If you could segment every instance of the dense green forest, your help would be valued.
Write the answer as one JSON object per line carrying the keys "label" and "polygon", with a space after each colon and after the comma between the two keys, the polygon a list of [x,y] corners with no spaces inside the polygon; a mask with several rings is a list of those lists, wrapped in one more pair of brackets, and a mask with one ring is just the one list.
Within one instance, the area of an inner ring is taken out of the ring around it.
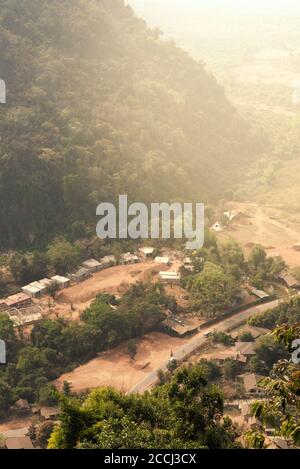
{"label": "dense green forest", "polygon": [[182,200],[213,200],[224,196],[237,180],[241,170],[248,166],[264,144],[263,139],[255,134],[232,107],[214,78],[208,74],[203,63],[194,61],[171,41],[161,41],[159,31],[149,29],[122,0],[16,0],[2,0],[1,5],[0,30],[0,72],[7,85],[7,104],[1,107],[0,120],[0,248],[42,247],[55,235],[62,233],[79,237],[94,232],[96,206],[103,201],[114,201],[119,194],[126,193],[133,200],[145,201]]}

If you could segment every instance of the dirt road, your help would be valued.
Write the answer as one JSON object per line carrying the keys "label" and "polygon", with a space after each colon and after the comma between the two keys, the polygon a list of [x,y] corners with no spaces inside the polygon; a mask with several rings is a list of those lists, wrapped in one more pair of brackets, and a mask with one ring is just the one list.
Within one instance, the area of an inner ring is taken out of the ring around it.
{"label": "dirt road", "polygon": [[[174,351],[173,355],[176,360],[181,361],[189,356],[208,340],[205,334],[211,332],[215,329],[226,332],[237,326],[243,322],[245,322],[251,317],[255,316],[264,312],[271,308],[278,306],[281,300],[276,300],[269,303],[250,308],[230,318],[223,320],[216,325],[201,332],[195,336],[186,343]],[[157,383],[157,373],[159,369],[166,371],[169,360],[166,360],[161,363],[159,367],[145,378],[130,389],[129,393],[142,393]]]}

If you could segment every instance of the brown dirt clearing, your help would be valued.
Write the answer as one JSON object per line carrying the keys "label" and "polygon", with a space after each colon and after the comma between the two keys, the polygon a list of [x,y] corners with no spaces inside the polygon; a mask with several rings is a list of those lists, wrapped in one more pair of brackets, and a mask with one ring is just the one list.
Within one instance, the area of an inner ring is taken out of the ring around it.
{"label": "brown dirt clearing", "polygon": [[153,371],[159,367],[169,357],[172,351],[186,343],[188,339],[182,339],[176,338],[160,333],[152,333],[147,335],[137,343],[138,349],[135,359],[131,360],[127,353],[127,344],[125,343],[115,349],[102,353],[96,358],[84,365],[77,368],[70,373],[63,374],[55,383],[59,388],[65,380],[72,383],[72,389],[77,392],[89,389],[105,386],[109,386],[121,391],[127,391]]}

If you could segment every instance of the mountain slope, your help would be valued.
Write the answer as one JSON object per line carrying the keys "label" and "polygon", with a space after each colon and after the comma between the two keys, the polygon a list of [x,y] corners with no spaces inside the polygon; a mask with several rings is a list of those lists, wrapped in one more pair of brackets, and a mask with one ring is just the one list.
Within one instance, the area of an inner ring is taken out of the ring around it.
{"label": "mountain slope", "polygon": [[261,143],[228,102],[223,91],[206,71],[203,65],[194,61],[174,44],[161,41],[158,31],[148,29],[143,21],[135,17],[132,9],[121,0],[22,0],[2,0],[0,22],[0,74],[7,84],[7,105],[1,106],[0,123],[0,244],[1,248],[41,245],[58,232],[69,232],[80,223],[95,225],[95,208],[103,200],[113,201],[120,193],[127,193],[131,200],[147,201],[188,200],[210,201],[222,196],[256,154]]}

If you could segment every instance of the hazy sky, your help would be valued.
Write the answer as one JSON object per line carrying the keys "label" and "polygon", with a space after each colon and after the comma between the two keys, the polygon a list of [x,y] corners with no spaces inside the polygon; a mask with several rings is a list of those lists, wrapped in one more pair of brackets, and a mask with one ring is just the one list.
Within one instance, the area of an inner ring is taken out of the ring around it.
{"label": "hazy sky", "polygon": [[255,9],[272,10],[280,8],[283,12],[287,10],[295,9],[300,10],[300,0],[127,0],[129,4],[150,8],[151,4],[153,6],[159,4],[161,9],[165,4],[168,8],[171,4],[175,9],[177,5],[189,8],[199,7],[204,8],[218,8],[216,7],[235,9]]}

